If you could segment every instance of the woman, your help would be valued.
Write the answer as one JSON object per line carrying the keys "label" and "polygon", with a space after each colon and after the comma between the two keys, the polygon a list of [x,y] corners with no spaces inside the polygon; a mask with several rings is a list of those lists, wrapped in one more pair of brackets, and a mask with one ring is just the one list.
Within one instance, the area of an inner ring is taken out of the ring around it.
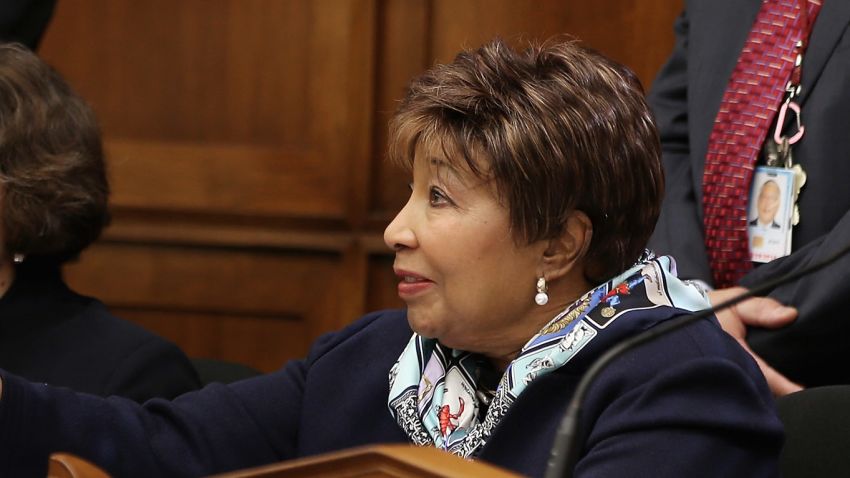
{"label": "woman", "polygon": [[60,265],[72,259],[97,238],[108,220],[107,202],[108,192],[100,134],[94,115],[82,99],[75,95],[61,78],[31,52],[15,44],[0,45],[0,367],[32,380],[105,396],[117,394],[141,401],[154,397],[171,397],[199,387],[198,377],[186,356],[174,345],[133,324],[112,316],[99,301],[73,293],[62,281]]}
{"label": "woman", "polygon": [[[391,124],[390,156],[412,169],[411,199],[384,232],[387,244],[396,252],[395,271],[407,310],[376,312],[317,342],[306,359],[290,363],[277,373],[228,385],[213,385],[170,402],[152,401],[142,407],[121,400],[105,401],[29,385],[9,374],[3,376],[0,429],[17,438],[25,425],[50,435],[50,445],[5,441],[0,444],[0,461],[13,470],[40,471],[48,451],[61,448],[92,460],[118,476],[194,476],[373,443],[402,442],[437,447],[534,476],[543,474],[557,425],[581,375],[593,360],[619,340],[706,305],[700,291],[675,279],[671,259],[640,257],[659,210],[662,186],[657,135],[636,79],[621,67],[572,43],[554,44],[516,53],[497,40],[415,79]],[[625,355],[603,372],[590,390],[581,419],[581,450],[577,475],[740,476],[775,475],[782,436],[769,392],[754,362],[708,318]]]}

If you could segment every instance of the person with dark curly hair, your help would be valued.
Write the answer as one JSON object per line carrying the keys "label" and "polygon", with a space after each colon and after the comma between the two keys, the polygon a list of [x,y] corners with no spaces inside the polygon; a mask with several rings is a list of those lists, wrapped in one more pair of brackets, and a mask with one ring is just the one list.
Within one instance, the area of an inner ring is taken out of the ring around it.
{"label": "person with dark curly hair", "polygon": [[109,193],[100,132],[95,116],[87,104],[70,89],[60,76],[34,54],[18,44],[1,44],[0,49],[0,367],[28,379],[104,396],[116,394],[140,401],[155,397],[171,398],[201,386],[192,364],[179,348],[139,326],[111,315],[101,302],[71,291],[62,279],[61,265],[77,256],[98,237],[110,218],[107,205]]}

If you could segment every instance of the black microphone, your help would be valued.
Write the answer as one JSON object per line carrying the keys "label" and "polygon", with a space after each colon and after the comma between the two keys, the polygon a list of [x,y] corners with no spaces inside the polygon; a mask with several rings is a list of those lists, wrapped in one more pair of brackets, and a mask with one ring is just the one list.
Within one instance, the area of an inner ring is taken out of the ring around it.
{"label": "black microphone", "polygon": [[773,289],[821,269],[832,263],[850,251],[850,243],[842,249],[825,259],[807,267],[765,282],[741,294],[712,307],[666,321],[646,331],[624,340],[608,350],[588,368],[577,387],[554,439],[546,472],[544,478],[571,478],[578,459],[579,447],[578,439],[579,431],[579,419],[583,400],[590,386],[603,369],[625,352],[655,339],[660,336],[678,329],[737,304],[751,297],[764,294]]}

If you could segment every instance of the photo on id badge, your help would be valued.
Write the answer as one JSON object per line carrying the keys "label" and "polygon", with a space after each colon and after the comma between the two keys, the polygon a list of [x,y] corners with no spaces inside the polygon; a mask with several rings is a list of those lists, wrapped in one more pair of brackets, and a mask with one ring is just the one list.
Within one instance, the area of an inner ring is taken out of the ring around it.
{"label": "photo on id badge", "polygon": [[793,197],[794,173],[791,169],[772,167],[758,167],[755,171],[750,192],[748,212],[748,229],[751,257],[754,262],[769,262],[790,253],[791,219],[793,204]]}

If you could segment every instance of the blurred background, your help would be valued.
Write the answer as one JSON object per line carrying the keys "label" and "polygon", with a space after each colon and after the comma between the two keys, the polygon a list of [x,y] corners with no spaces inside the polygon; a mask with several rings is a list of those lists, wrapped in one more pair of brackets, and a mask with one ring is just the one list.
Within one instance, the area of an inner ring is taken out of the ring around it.
{"label": "blurred background", "polygon": [[188,355],[241,362],[264,371],[276,370],[287,359],[303,356],[315,337],[343,326],[370,310],[403,306],[397,295],[391,255],[382,240],[382,230],[406,199],[408,175],[384,162],[386,123],[409,80],[437,62],[449,62],[462,47],[474,47],[498,35],[514,44],[568,33],[635,70],[647,89],[673,45],[672,23],[682,8],[681,0],[119,0],[60,0],[39,51],[94,108],[104,131],[112,184],[113,222],[101,240],[65,271],[72,289],[102,299],[115,314],[137,322],[180,345]]}

